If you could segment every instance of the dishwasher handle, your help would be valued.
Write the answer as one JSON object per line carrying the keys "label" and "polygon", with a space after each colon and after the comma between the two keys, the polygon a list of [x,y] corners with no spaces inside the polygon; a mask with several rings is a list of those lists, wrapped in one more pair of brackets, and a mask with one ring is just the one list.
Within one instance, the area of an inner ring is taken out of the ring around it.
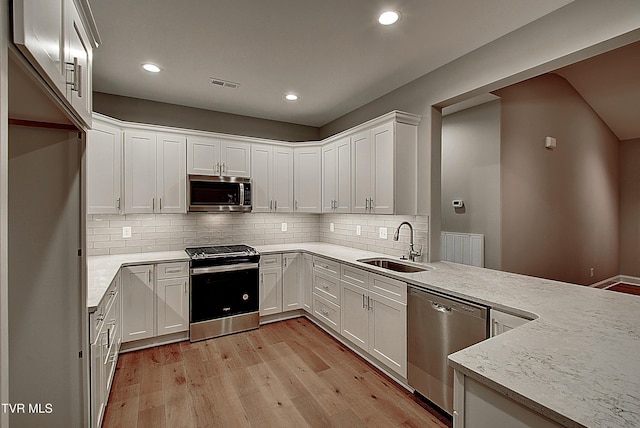
{"label": "dishwasher handle", "polygon": [[452,308],[448,306],[443,305],[437,302],[431,302],[431,307],[435,310],[444,313],[450,313],[452,312]]}

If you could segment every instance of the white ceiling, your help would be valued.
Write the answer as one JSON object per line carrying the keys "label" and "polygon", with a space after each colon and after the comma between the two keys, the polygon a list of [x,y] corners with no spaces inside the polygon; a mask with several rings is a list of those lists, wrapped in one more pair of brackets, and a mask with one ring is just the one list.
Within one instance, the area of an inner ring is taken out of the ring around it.
{"label": "white ceiling", "polygon": [[[95,91],[313,126],[321,126],[473,50],[571,2],[571,0],[347,0],[189,0],[89,0],[103,41],[94,56],[94,87]],[[388,6],[401,12],[401,20],[393,26],[383,27],[377,23],[377,15]],[[240,83],[238,90],[209,84],[212,77]],[[156,76],[143,71],[140,66],[147,61],[157,64],[164,70]],[[288,92],[298,93],[300,100],[287,103],[283,97]]]}

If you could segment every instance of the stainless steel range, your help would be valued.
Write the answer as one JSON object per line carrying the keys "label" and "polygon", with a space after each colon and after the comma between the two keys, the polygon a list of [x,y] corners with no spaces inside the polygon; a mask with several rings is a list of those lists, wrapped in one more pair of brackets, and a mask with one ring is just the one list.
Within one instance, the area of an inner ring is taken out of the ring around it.
{"label": "stainless steel range", "polygon": [[241,243],[241,245],[226,245],[203,247],[193,247],[184,249],[190,257],[190,341],[196,341],[232,333],[259,328],[259,263],[260,255],[257,250]]}

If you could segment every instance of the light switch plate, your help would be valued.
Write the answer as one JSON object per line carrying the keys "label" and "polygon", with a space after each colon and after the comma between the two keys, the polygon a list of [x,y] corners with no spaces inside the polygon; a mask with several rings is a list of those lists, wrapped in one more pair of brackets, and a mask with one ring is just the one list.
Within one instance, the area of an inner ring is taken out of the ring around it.
{"label": "light switch plate", "polygon": [[281,225],[281,230],[282,232],[286,232],[288,228],[288,227],[287,223],[284,223],[284,221]]}
{"label": "light switch plate", "polygon": [[387,239],[387,228],[385,227],[380,227],[379,230],[379,238],[382,239]]}
{"label": "light switch plate", "polygon": [[122,231],[122,237],[125,238],[131,238],[132,234],[132,230],[130,226],[123,226]]}
{"label": "light switch plate", "polygon": [[329,228],[330,232],[334,232],[335,228],[334,224],[332,221],[329,226],[330,226]]}
{"label": "light switch plate", "polygon": [[361,227],[360,225],[356,225],[356,235],[360,236],[361,234]]}

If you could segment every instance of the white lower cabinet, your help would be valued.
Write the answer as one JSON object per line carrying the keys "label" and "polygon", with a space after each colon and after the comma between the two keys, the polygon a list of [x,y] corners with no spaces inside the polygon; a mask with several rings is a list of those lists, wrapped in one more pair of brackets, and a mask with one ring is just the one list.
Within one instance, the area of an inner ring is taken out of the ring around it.
{"label": "white lower cabinet", "polygon": [[[343,264],[341,286],[341,334],[350,341],[371,355],[396,373],[406,378],[407,345],[406,336],[406,284],[353,268],[345,268]],[[387,289],[398,289],[398,282],[405,285],[405,303],[401,299],[395,300],[372,291],[373,286],[383,288],[383,284],[387,284]],[[349,281],[360,283],[355,285]]]}
{"label": "white lower cabinet", "polygon": [[303,257],[302,253],[286,253],[282,254],[270,254],[261,256],[260,265],[260,316],[277,314],[279,313],[303,308],[303,288],[301,285]]}
{"label": "white lower cabinet", "polygon": [[303,308],[307,313],[312,313],[313,284],[313,256],[305,253],[303,256],[302,264],[300,272],[300,280],[302,288],[303,300]]}
{"label": "white lower cabinet", "polygon": [[123,311],[123,342],[150,338],[161,335],[186,331],[189,327],[189,317],[188,262],[178,262],[153,265],[130,266],[122,269]]}
{"label": "white lower cabinet", "polygon": [[497,310],[492,308],[490,312],[491,316],[491,337],[496,336],[526,323],[531,320],[521,317]]}
{"label": "white lower cabinet", "polygon": [[101,425],[114,375],[121,342],[121,311],[120,274],[118,274],[111,284],[96,311],[90,315],[91,336],[90,341],[90,386],[90,398],[91,426],[96,428]]}

